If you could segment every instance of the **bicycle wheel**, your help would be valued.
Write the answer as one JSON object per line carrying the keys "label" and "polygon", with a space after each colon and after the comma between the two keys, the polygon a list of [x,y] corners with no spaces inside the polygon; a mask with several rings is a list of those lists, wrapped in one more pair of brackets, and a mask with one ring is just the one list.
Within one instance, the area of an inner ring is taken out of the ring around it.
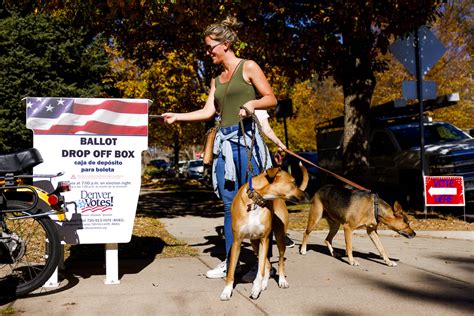
{"label": "bicycle wheel", "polygon": [[[37,289],[43,285],[51,276],[58,265],[60,258],[60,253],[61,247],[59,235],[54,223],[48,216],[42,217],[10,220],[6,218],[15,218],[24,214],[10,212],[5,214],[4,219],[5,228],[0,231],[0,237],[8,249],[8,260],[3,259],[0,263],[0,286],[7,288],[9,293],[18,296],[24,295]],[[28,203],[20,201],[8,201],[8,209],[19,209],[28,207]]]}

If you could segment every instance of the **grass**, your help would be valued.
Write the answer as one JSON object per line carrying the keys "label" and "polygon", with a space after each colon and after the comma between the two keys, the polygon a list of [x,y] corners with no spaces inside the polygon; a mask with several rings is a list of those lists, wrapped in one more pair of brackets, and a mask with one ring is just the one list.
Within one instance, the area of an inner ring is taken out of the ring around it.
{"label": "grass", "polygon": [[7,306],[7,307],[0,309],[0,316],[15,315],[16,311],[15,310],[12,306]]}
{"label": "grass", "polygon": [[[190,247],[183,241],[177,239],[168,232],[163,224],[156,218],[144,216],[139,214],[135,219],[133,234],[133,236],[142,237],[153,237],[158,238],[164,242],[163,251],[157,255],[164,258],[186,256],[197,256],[199,252],[195,249]],[[139,245],[134,245],[131,242],[130,248],[134,248]]]}

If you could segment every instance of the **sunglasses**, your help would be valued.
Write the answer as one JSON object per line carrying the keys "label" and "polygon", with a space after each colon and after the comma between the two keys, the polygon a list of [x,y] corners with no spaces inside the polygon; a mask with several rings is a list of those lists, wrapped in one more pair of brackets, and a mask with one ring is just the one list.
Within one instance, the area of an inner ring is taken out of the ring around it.
{"label": "sunglasses", "polygon": [[225,41],[223,41],[211,46],[206,46],[205,49],[207,53],[212,54],[213,50],[218,46],[223,44],[227,42]]}

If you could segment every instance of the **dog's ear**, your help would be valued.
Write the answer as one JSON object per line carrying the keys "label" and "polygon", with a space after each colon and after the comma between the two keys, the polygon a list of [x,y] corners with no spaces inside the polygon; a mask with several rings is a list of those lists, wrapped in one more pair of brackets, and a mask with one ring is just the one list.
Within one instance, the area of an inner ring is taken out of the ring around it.
{"label": "dog's ear", "polygon": [[395,201],[393,208],[395,214],[402,214],[403,212],[403,211],[402,207],[398,201]]}
{"label": "dog's ear", "polygon": [[281,169],[278,167],[273,167],[275,168],[271,168],[267,170],[266,169],[267,177],[268,180],[271,184],[278,173]]}
{"label": "dog's ear", "polygon": [[409,221],[409,220],[408,216],[404,210],[402,208],[401,204],[397,201],[395,201],[393,209],[394,211],[394,215],[397,217],[402,218],[407,224]]}

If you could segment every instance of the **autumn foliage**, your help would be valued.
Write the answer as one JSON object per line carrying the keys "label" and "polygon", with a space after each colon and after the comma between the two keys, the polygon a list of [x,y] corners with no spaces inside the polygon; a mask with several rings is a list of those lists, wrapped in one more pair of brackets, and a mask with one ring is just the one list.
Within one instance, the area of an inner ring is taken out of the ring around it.
{"label": "autumn foliage", "polygon": [[[296,150],[317,150],[314,125],[341,115],[349,117],[345,142],[363,154],[364,124],[364,119],[370,107],[401,97],[401,84],[403,80],[414,80],[390,53],[388,47],[396,38],[422,24],[428,25],[447,48],[446,53],[424,79],[437,81],[438,95],[459,92],[461,99],[458,105],[431,113],[434,119],[445,120],[465,129],[471,128],[473,115],[472,12],[470,0],[449,1],[445,4],[435,0],[335,1],[269,1],[171,2],[131,0],[89,1],[18,1],[5,0],[5,10],[0,11],[0,19],[7,19],[13,15],[26,16],[50,15],[68,24],[68,29],[80,29],[85,42],[100,38],[105,39],[101,44],[109,59],[107,68],[100,66],[101,73],[102,89],[93,96],[135,98],[146,98],[153,101],[149,114],[158,114],[167,111],[188,111],[198,109],[204,105],[211,77],[218,71],[207,57],[203,48],[202,30],[210,23],[223,19],[228,15],[235,15],[243,24],[239,32],[240,41],[236,46],[237,54],[260,64],[272,85],[278,99],[292,98],[294,116],[287,119],[289,149]],[[206,123],[177,124],[166,126],[151,119],[149,145],[169,151],[175,158],[187,151],[191,153],[201,148]],[[26,94],[46,94],[68,89],[50,90],[42,88],[36,91],[17,91],[14,96],[5,95],[4,100]],[[272,114],[271,124],[280,138],[285,139],[283,123]],[[92,70],[85,69],[81,75],[96,74],[98,69],[89,65]],[[16,109],[7,115],[11,121],[11,113],[22,113]],[[11,65],[22,63],[11,61]],[[65,64],[57,67],[69,67]]]}

